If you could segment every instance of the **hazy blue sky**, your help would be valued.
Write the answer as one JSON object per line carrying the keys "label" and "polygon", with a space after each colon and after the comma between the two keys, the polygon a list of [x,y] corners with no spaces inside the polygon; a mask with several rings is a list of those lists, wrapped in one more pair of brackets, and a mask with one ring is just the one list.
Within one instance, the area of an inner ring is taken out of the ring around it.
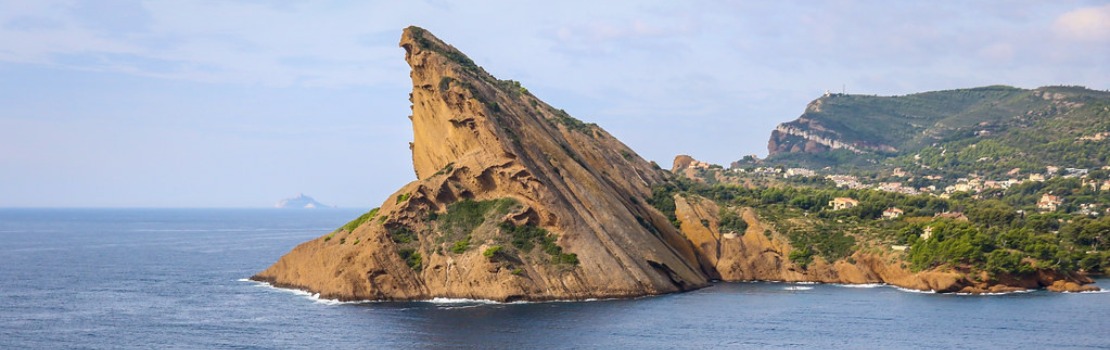
{"label": "hazy blue sky", "polygon": [[1028,88],[1061,84],[1110,89],[1110,2],[1104,1],[529,1],[91,1],[0,0],[0,206],[259,207],[303,191],[323,202],[348,207],[374,207],[413,176],[407,142],[411,141],[407,96],[411,85],[398,41],[402,27],[418,24],[459,48],[499,78],[519,80],[537,96],[583,120],[598,123],[646,157],[668,167],[674,155],[683,153],[724,165],[747,154],[765,155],[768,135],[776,124],[796,118],[807,103],[827,90],[885,95],[999,84]]}

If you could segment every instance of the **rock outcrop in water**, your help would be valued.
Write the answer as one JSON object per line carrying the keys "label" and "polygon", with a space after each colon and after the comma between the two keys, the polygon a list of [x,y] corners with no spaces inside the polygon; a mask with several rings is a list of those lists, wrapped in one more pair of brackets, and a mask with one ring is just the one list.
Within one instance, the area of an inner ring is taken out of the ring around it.
{"label": "rock outcrop in water", "polygon": [[596,125],[584,123],[536,98],[517,82],[496,79],[462,53],[419,27],[408,27],[403,33],[400,45],[411,68],[413,141],[410,145],[417,180],[402,187],[375,210],[328,235],[302,244],[252,279],[320,293],[321,297],[342,299],[409,300],[439,297],[489,299],[503,301],[626,297],[682,291],[706,286],[707,279],[694,249],[661,213],[647,204],[653,186],[665,181],[663,172]]}
{"label": "rock outcrop in water", "polygon": [[328,208],[335,208],[332,206],[324,204],[317,201],[313,198],[302,193],[297,196],[298,197],[287,198],[277,202],[274,206],[275,208],[284,209],[305,209]]}
{"label": "rock outcrop in water", "polygon": [[[964,272],[937,270],[911,273],[892,252],[857,250],[847,258],[830,263],[819,257],[802,267],[791,260],[791,243],[749,208],[721,208],[713,201],[690,193],[676,194],[666,215],[648,203],[669,204],[668,195],[657,190],[676,185],[665,171],[648,162],[596,125],[585,123],[539,100],[517,82],[496,79],[459,51],[416,26],[405,29],[400,44],[411,68],[413,141],[411,147],[416,180],[399,189],[380,206],[333,232],[302,244],[251,279],[319,293],[321,297],[348,300],[419,300],[440,297],[508,301],[628,297],[684,291],[705,286],[710,279],[733,281],[769,280],[838,283],[887,283],[911,289],[976,293],[1012,291],[1043,287],[1057,291],[1095,290],[1086,277],[1057,275],[1045,270],[1026,276],[975,276]],[[712,165],[682,155],[673,164],[676,174],[704,184],[721,182]],[[730,230],[722,229],[722,212],[730,215]],[[836,149],[836,142],[811,141]]]}

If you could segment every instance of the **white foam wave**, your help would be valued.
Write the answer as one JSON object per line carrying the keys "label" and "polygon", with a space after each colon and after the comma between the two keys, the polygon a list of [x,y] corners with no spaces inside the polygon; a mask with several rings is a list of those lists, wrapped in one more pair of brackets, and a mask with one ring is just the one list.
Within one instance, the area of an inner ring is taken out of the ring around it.
{"label": "white foam wave", "polygon": [[885,287],[889,285],[882,283],[869,283],[865,284],[832,284],[839,287],[850,288],[872,288]]}
{"label": "white foam wave", "polygon": [[[535,301],[524,301],[502,302],[486,299],[456,298],[437,297],[427,300],[416,300],[412,302],[421,302],[434,304],[444,306],[452,306],[453,308],[472,307],[488,305],[524,304],[566,302],[568,303],[579,302],[593,302],[611,300],[616,300],[616,298],[591,298],[580,300],[557,300]],[[266,288],[278,291],[289,293],[309,299],[316,303],[324,305],[335,305],[358,304],[375,303],[388,302],[380,300],[364,300],[344,301],[333,299],[321,298],[319,294],[297,289],[277,287],[267,282],[256,281],[245,278],[241,278],[236,281],[253,283],[258,287]],[[810,287],[800,287],[803,288],[812,288]]]}
{"label": "white foam wave", "polygon": [[269,283],[242,278],[236,281],[255,283],[257,287],[261,287],[283,292],[289,293],[307,298],[315,303],[325,305],[337,305],[354,304],[371,303],[377,301],[368,300],[343,301],[336,299],[321,298],[319,293],[313,293],[298,289],[276,287]]}
{"label": "white foam wave", "polygon": [[456,304],[502,304],[493,300],[483,299],[455,298],[436,297],[429,300],[423,301],[428,303],[437,304],[449,305]]}
{"label": "white foam wave", "polygon": [[1007,292],[982,293],[953,293],[954,295],[967,296],[993,296],[1015,294],[1021,294],[1034,292],[1037,290],[1031,289],[1025,289],[1027,290],[1022,290]]}
{"label": "white foam wave", "polygon": [[911,293],[928,294],[936,294],[938,293],[934,290],[923,291],[921,290],[912,289],[896,286],[891,285],[891,287],[899,291]]}
{"label": "white foam wave", "polygon": [[1101,290],[1091,291],[1070,292],[1063,292],[1061,293],[1068,294],[1095,294],[1110,293],[1110,290],[1104,289],[1099,289]]}
{"label": "white foam wave", "polygon": [[792,291],[803,291],[812,290],[813,288],[814,287],[802,286],[790,286],[782,288],[785,290]]}

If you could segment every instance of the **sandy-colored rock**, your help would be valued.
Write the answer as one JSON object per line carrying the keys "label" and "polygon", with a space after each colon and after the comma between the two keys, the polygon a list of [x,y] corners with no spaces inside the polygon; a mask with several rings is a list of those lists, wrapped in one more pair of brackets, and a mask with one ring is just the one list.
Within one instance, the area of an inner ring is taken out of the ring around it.
{"label": "sandy-colored rock", "polygon": [[[665,174],[596,125],[583,123],[544,103],[513,81],[499,81],[460,52],[419,27],[406,28],[399,43],[412,70],[413,165],[417,178],[386,199],[377,215],[350,232],[343,230],[302,244],[253,279],[320,293],[328,298],[407,300],[440,297],[515,300],[575,299],[635,296],[675,292],[702,287],[708,282],[693,248],[662,214],[645,203],[652,186],[663,182]],[[469,233],[471,245],[458,254],[450,249],[454,240],[430,218],[445,214],[452,202],[509,199],[515,204],[503,215],[489,219]],[[564,253],[577,255],[578,264],[555,263],[539,248],[527,252],[510,245],[511,237],[498,226],[503,222],[540,227],[553,234]],[[404,245],[422,258],[418,267],[412,269],[399,254]],[[416,233],[416,242],[394,243],[399,231]],[[505,248],[505,254],[487,258],[481,253],[496,244]]]}
{"label": "sandy-colored rock", "polygon": [[819,257],[804,268],[787,259],[792,248],[786,239],[771,226],[762,222],[752,208],[731,208],[727,210],[740,210],[743,218],[749,225],[744,235],[720,234],[719,229],[719,207],[711,200],[695,195],[675,195],[676,215],[682,223],[681,230],[702,257],[700,261],[709,275],[724,281],[775,281],[853,284],[885,283],[908,289],[946,293],[1001,293],[1043,288],[1055,291],[1069,291],[1073,292],[1099,290],[1090,279],[1082,276],[1066,276],[1047,271],[1021,276],[1002,275],[993,277],[982,272],[972,278],[968,272],[941,270],[913,272],[904,267],[901,259],[894,255],[900,253],[870,254],[857,251],[849,258],[830,263]]}
{"label": "sandy-colored rock", "polygon": [[[683,291],[705,286],[711,278],[732,281],[768,280],[837,283],[886,283],[912,289],[945,292],[988,293],[1045,287],[1058,291],[1090,291],[1090,279],[1042,271],[1026,276],[971,276],[965,271],[932,270],[914,273],[906,269],[895,252],[853,254],[850,258],[829,262],[819,258],[803,268],[787,259],[792,248],[786,238],[771,225],[763,223],[751,208],[720,208],[713,201],[690,194],[674,197],[681,229],[674,227],[668,218],[648,204],[654,186],[663,184],[669,175],[644,159],[596,125],[584,123],[539,100],[516,82],[498,80],[453,47],[417,27],[405,29],[400,43],[412,72],[412,162],[416,179],[386,198],[378,211],[330,234],[301,244],[251,279],[319,293],[322,297],[346,300],[413,300],[437,297],[488,299],[503,301],[627,297]],[[453,206],[491,204],[469,218],[465,231],[445,224]],[[745,232],[720,232],[718,213],[722,210],[738,211],[749,226]],[[691,178],[698,172],[691,157],[679,157],[674,163],[680,174]],[[512,236],[515,229],[528,235],[531,245],[519,245]],[[782,143],[776,147],[802,147]]]}
{"label": "sandy-colored rock", "polygon": [[1089,292],[1101,290],[1099,288],[1091,285],[1082,285],[1075,282],[1062,280],[1057,280],[1047,287],[1048,290],[1056,292]]}
{"label": "sandy-colored rock", "polygon": [[679,155],[675,157],[671,171],[676,172],[683,170],[687,168],[697,160],[688,155]]}

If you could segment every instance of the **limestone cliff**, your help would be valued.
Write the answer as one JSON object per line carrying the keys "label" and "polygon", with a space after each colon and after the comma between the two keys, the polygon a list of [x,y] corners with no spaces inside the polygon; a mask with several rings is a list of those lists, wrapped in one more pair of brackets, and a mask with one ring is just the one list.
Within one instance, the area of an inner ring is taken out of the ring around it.
{"label": "limestone cliff", "polygon": [[[802,114],[795,119],[778,125],[770,134],[766,164],[835,169],[905,167],[910,164],[898,160],[912,158],[914,166],[939,172],[955,171],[950,175],[965,176],[969,166],[981,174],[1002,173],[1016,167],[1059,165],[1062,158],[1076,164],[1105,165],[1105,159],[1089,155],[1106,153],[1095,144],[1080,143],[1066,150],[1041,145],[1078,141],[1104,130],[1089,121],[1107,119],[1105,106],[1110,102],[1110,92],[1089,89],[1077,86],[1050,86],[1028,89],[997,85],[974,88],[924,92],[898,96],[884,96],[826,93],[809,103]],[[990,155],[992,162],[979,161],[980,157],[932,159],[927,157],[934,150],[947,150],[947,155],[985,140],[998,145]],[[1030,145],[1030,136],[1040,141]]]}
{"label": "limestone cliff", "polygon": [[251,279],[320,293],[322,297],[343,299],[410,300],[438,297],[491,299],[502,301],[626,297],[682,291],[704,286],[708,281],[691,244],[670,224],[667,218],[646,203],[653,185],[663,183],[665,174],[598,126],[581,122],[539,100],[517,82],[496,79],[459,51],[421,28],[409,27],[403,31],[400,45],[411,68],[413,141],[410,145],[417,180],[402,187],[376,209],[335,232],[300,245]]}

